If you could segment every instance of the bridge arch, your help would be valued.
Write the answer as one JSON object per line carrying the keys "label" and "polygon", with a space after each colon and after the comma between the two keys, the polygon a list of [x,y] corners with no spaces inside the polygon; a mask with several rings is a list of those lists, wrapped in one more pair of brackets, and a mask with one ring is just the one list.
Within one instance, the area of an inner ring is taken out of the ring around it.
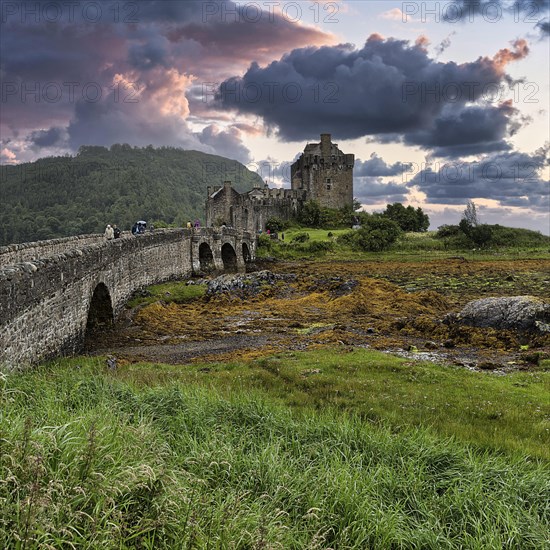
{"label": "bridge arch", "polygon": [[214,270],[214,258],[212,250],[209,244],[204,242],[199,245],[199,254],[200,270],[205,272],[209,272]]}
{"label": "bridge arch", "polygon": [[111,325],[114,320],[114,314],[112,301],[110,291],[104,283],[98,283],[93,292],[88,310],[86,329],[86,333],[92,332]]}
{"label": "bridge arch", "polygon": [[229,243],[224,243],[221,249],[221,255],[223,263],[224,269],[227,272],[238,272],[238,266],[237,255],[233,246]]}
{"label": "bridge arch", "polygon": [[[11,367],[35,364],[61,354],[75,353],[85,348],[86,336],[98,328],[111,325],[123,310],[126,302],[135,291],[146,286],[177,278],[183,278],[200,271],[199,248],[202,243],[208,245],[213,256],[215,271],[245,271],[243,243],[246,243],[253,260],[256,252],[253,234],[230,229],[205,228],[198,231],[159,229],[137,238],[127,236],[107,242],[102,235],[81,236],[58,240],[0,247],[0,365]],[[207,249],[203,247],[204,260],[208,260]]]}

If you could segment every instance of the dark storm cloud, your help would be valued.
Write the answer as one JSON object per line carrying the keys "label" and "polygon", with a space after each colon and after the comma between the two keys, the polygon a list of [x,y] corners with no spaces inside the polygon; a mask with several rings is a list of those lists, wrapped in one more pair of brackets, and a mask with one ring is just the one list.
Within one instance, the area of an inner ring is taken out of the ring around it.
{"label": "dark storm cloud", "polygon": [[388,164],[380,157],[376,153],[372,153],[368,161],[355,160],[354,175],[357,177],[384,177],[401,175],[405,169],[410,165],[397,162],[392,165]]}
{"label": "dark storm cloud", "polygon": [[[2,31],[0,35],[0,74],[2,81],[2,117],[0,127],[3,139],[44,129],[66,127],[68,134],[67,146],[74,150],[83,144],[109,145],[116,142],[162,145],[170,143],[215,152],[214,144],[247,159],[247,149],[231,142],[232,132],[202,136],[204,144],[185,123],[191,114],[186,94],[194,84],[201,90],[204,83],[215,90],[214,77],[220,80],[248,65],[251,59],[265,60],[274,53],[279,56],[289,48],[332,41],[330,34],[261,10],[259,21],[249,22],[254,13],[229,1],[153,1],[125,2],[106,0],[102,2],[33,0],[28,2],[16,1],[2,4]],[[39,151],[40,144],[24,140],[33,151]],[[212,123],[205,112],[203,119],[207,126]],[[143,90],[138,96],[134,90]]]}
{"label": "dark storm cloud", "polygon": [[163,37],[154,34],[146,43],[135,43],[130,45],[128,49],[128,61],[132,67],[144,71],[159,66],[167,68],[171,64],[169,61],[169,54],[167,46],[167,40]]}
{"label": "dark storm cloud", "polygon": [[432,167],[416,171],[408,183],[409,187],[416,186],[427,195],[427,203],[461,204],[470,199],[495,199],[503,206],[522,206],[549,213],[550,182],[544,177],[548,172],[549,161],[548,157],[549,147],[547,145],[530,154],[518,152],[504,152],[486,156],[475,162],[459,162],[437,163]]}
{"label": "dark storm cloud", "polygon": [[347,44],[331,47],[297,49],[263,68],[254,62],[243,76],[227,79],[220,87],[216,99],[220,108],[261,116],[266,124],[278,129],[281,138],[289,140],[302,140],[322,132],[328,127],[344,139],[379,134],[412,133],[424,130],[428,133],[449,103],[459,108],[484,98],[488,87],[499,86],[506,81],[505,67],[509,62],[525,57],[529,52],[524,40],[517,40],[513,49],[501,49],[493,59],[482,57],[473,62],[460,64],[452,62],[442,63],[430,58],[422,43],[412,45],[407,41],[383,38],[373,34],[360,51]]}
{"label": "dark storm cloud", "polygon": [[210,147],[219,155],[236,160],[244,164],[249,163],[251,159],[250,152],[242,142],[241,133],[237,128],[231,128],[225,131],[218,128],[214,125],[209,125],[196,135],[200,142]]}
{"label": "dark storm cloud", "polygon": [[357,176],[354,172],[354,196],[363,204],[385,203],[402,202],[406,201],[409,190],[405,184],[399,184],[393,181],[386,183],[379,177],[369,176]]}
{"label": "dark storm cloud", "polygon": [[489,106],[472,106],[459,109],[447,108],[434,122],[432,127],[404,134],[404,142],[408,145],[416,145],[429,150],[433,156],[455,157],[505,150],[509,150],[512,146],[505,140],[517,131],[522,124],[517,119],[518,111],[508,103],[503,103],[497,107]]}
{"label": "dark storm cloud", "polygon": [[505,16],[514,17],[516,21],[527,23],[532,22],[535,28],[538,28],[543,36],[548,36],[550,32],[549,24],[547,20],[550,10],[550,0],[454,0],[447,5],[443,15],[443,20],[449,23],[464,22],[468,21],[473,22],[477,20],[484,19],[495,22]]}
{"label": "dark storm cloud", "polygon": [[28,138],[31,143],[36,146],[41,147],[49,147],[62,144],[66,137],[66,133],[65,129],[57,127],[53,127],[47,130],[40,130],[32,132]]}

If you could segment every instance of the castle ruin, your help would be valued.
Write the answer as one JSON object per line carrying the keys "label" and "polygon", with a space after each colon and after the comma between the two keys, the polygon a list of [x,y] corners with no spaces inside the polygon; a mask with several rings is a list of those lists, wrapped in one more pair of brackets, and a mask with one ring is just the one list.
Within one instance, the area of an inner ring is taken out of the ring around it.
{"label": "castle ruin", "polygon": [[300,157],[291,165],[291,189],[273,188],[256,186],[250,191],[241,194],[234,189],[229,181],[224,182],[223,186],[216,188],[208,187],[208,197],[206,203],[206,221],[208,227],[226,225],[245,231],[256,232],[265,230],[266,221],[271,218],[291,219],[296,217],[304,203],[315,200],[321,207],[336,208],[353,207],[353,179],[354,155],[343,153],[336,144],[331,142],[331,134],[321,134],[321,141],[317,143],[308,143]]}

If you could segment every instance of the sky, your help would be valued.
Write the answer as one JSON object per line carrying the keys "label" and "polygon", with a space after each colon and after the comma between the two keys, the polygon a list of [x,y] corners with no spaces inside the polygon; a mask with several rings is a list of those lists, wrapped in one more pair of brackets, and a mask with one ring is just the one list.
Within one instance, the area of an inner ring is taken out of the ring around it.
{"label": "sky", "polygon": [[318,142],[320,133],[328,133],[345,153],[355,153],[354,194],[368,212],[380,210],[394,201],[421,207],[430,215],[432,229],[444,223],[458,223],[467,201],[474,200],[481,222],[531,228],[550,235],[550,116],[550,0],[474,0],[428,1],[314,0],[292,1],[175,0],[98,1],[76,0],[0,0],[0,163],[13,165],[52,155],[76,154],[82,145],[172,146],[218,154],[242,162],[274,186],[290,187],[289,166],[309,142]]}

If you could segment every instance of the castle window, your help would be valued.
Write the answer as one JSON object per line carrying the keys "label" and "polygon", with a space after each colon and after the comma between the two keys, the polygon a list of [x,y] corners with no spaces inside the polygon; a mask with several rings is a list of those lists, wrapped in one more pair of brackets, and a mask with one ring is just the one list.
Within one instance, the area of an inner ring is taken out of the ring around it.
{"label": "castle window", "polygon": [[325,181],[327,190],[331,190],[332,185],[332,181],[331,178],[326,178]]}

